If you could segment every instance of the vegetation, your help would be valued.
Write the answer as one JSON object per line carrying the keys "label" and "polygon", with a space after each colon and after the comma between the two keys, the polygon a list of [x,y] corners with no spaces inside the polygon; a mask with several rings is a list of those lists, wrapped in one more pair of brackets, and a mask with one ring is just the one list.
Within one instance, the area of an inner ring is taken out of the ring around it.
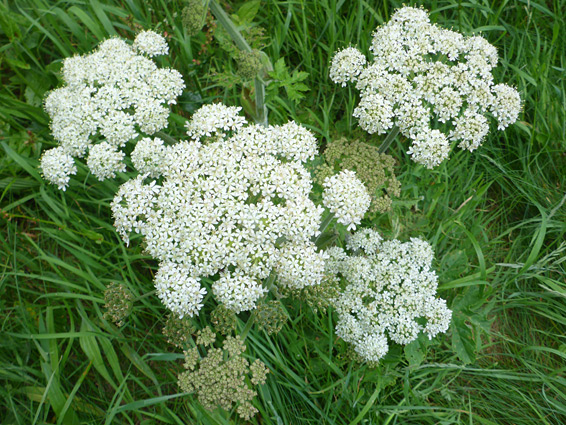
{"label": "vegetation", "polygon": [[[250,365],[257,358],[270,370],[252,405],[260,411],[250,423],[273,424],[566,424],[566,0],[455,1],[433,0],[418,2],[431,11],[431,20],[468,35],[480,33],[499,49],[500,65],[494,70],[495,78],[517,87],[525,104],[519,121],[504,132],[493,131],[475,154],[459,151],[432,171],[410,161],[402,137],[395,140],[387,152],[396,159],[396,176],[402,186],[388,213],[372,215],[361,224],[376,228],[388,238],[422,237],[434,247],[440,294],[453,312],[451,329],[433,339],[421,338],[404,348],[395,345],[377,366],[356,362],[349,346],[335,335],[336,313],[331,309],[315,308],[309,295],[281,300],[288,320],[275,326],[282,330],[272,334],[252,320],[248,311],[238,315],[236,328],[245,338]],[[0,251],[0,423],[5,424],[123,424],[243,424],[234,411],[206,410],[194,395],[182,393],[177,383],[186,357],[162,331],[170,316],[152,290],[157,264],[137,242],[126,247],[112,225],[110,202],[127,174],[100,183],[82,164],[65,193],[43,181],[38,168],[41,152],[55,145],[42,104],[45,94],[59,85],[63,58],[91,51],[101,40],[117,35],[132,40],[141,29],[152,29],[168,36],[170,54],[155,60],[182,73],[187,87],[172,112],[169,128],[183,135],[183,124],[200,105],[219,101],[232,106],[242,105],[251,118],[256,111],[254,81],[248,81],[228,32],[209,13],[201,30],[191,37],[183,26],[185,2],[179,0],[12,0],[0,0]],[[367,53],[373,30],[402,5],[399,1],[265,0],[221,3],[261,62],[267,67],[265,99],[270,125],[296,120],[316,134],[322,153],[328,144],[344,137],[379,147],[384,137],[362,133],[352,115],[359,98],[356,90],[335,85],[328,77],[329,64],[334,51],[352,44]],[[107,313],[105,293],[109,286],[133,298],[133,305]],[[191,324],[174,325],[193,333],[208,326],[214,307],[207,304]],[[129,313],[118,327],[108,317]]]}

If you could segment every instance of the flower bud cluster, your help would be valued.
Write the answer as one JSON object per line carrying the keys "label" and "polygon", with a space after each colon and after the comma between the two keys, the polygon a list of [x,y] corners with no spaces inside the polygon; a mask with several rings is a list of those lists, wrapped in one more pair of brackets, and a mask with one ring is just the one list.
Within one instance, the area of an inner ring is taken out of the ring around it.
{"label": "flower bud cluster", "polygon": [[[143,235],[147,252],[161,262],[154,281],[158,294],[165,306],[180,316],[199,314],[206,291],[199,280],[204,277],[213,277],[212,290],[220,304],[237,313],[254,309],[267,290],[261,283],[274,270],[278,273],[280,286],[298,288],[319,284],[323,276],[325,254],[317,251],[311,238],[318,235],[323,208],[314,204],[309,197],[312,189],[312,178],[303,164],[317,152],[316,140],[310,132],[293,122],[280,126],[246,125],[245,119],[238,115],[239,109],[217,104],[201,107],[186,125],[190,139],[164,148],[160,143],[144,142],[139,153],[132,156],[141,162],[140,170],[161,175],[156,179],[148,179],[148,174],[140,175],[121,186],[112,204],[115,227],[128,244],[131,232]],[[149,160],[145,151],[159,153]]]}
{"label": "flower bud cluster", "polygon": [[270,335],[279,333],[289,318],[282,305],[279,301],[273,300],[268,302],[259,304],[254,314],[254,321],[258,328],[266,331]]}
{"label": "flower bud cluster", "polygon": [[[132,46],[117,37],[104,41],[90,54],[68,58],[64,61],[62,71],[64,86],[54,90],[46,97],[44,106],[51,119],[51,128],[53,136],[60,146],[43,154],[41,167],[44,178],[64,190],[68,185],[71,175],[75,173],[74,163],[70,166],[69,158],[85,156],[88,150],[87,166],[99,180],[114,177],[116,173],[125,170],[124,153],[119,150],[130,141],[135,140],[142,134],[152,134],[166,127],[169,114],[167,105],[174,104],[185,86],[179,71],[167,68],[158,68],[150,57],[169,53],[166,39],[151,30],[139,33]],[[63,159],[60,163],[52,160],[56,157]]]}
{"label": "flower bud cluster", "polygon": [[192,338],[192,335],[197,331],[191,321],[188,317],[179,318],[176,314],[169,313],[162,331],[163,334],[166,338],[168,343],[180,348],[185,347]]}
{"label": "flower bud cluster", "polygon": [[178,385],[182,391],[195,394],[204,408],[211,411],[219,407],[229,411],[237,404],[236,412],[244,420],[250,420],[258,411],[251,402],[258,393],[245,382],[247,376],[253,386],[261,385],[265,383],[267,373],[269,372],[264,363],[257,359],[251,364],[243,355],[246,347],[239,337],[228,336],[223,342],[223,348],[208,348],[205,356],[201,358],[196,347],[185,351],[185,366],[187,370],[178,376]]}
{"label": "flower bud cluster", "polygon": [[397,126],[403,135],[412,140],[413,145],[409,151],[413,160],[429,168],[435,167],[449,156],[450,142],[459,142],[458,147],[472,151],[480,146],[489,130],[488,113],[496,118],[500,131],[517,120],[521,107],[521,99],[516,89],[504,84],[494,85],[492,70],[498,63],[497,51],[487,40],[479,36],[466,37],[454,31],[443,29],[431,23],[427,11],[417,8],[405,7],[396,11],[390,21],[375,30],[370,48],[374,59],[365,67],[362,53],[351,47],[336,53],[331,65],[330,76],[335,83],[343,85],[352,81],[360,91],[361,99],[353,115],[358,118],[360,126],[369,133],[383,134]]}
{"label": "flower bud cluster", "polygon": [[329,142],[324,153],[324,158],[327,165],[317,168],[317,179],[322,185],[327,174],[332,175],[335,171],[350,170],[355,171],[358,178],[367,187],[371,200],[370,212],[384,213],[391,209],[392,202],[391,198],[400,196],[400,183],[394,175],[395,159],[389,155],[379,153],[377,148],[361,141],[342,138]]}
{"label": "flower bud cluster", "polygon": [[128,317],[132,310],[134,297],[130,290],[123,284],[119,284],[114,282],[108,285],[104,293],[105,307],[106,310],[103,316],[104,320],[110,320],[120,327],[124,324],[124,320]]}
{"label": "flower bud cluster", "polygon": [[339,317],[336,329],[337,335],[353,345],[356,352],[369,362],[379,361],[388,351],[388,338],[396,343],[406,345],[418,337],[419,332],[423,332],[430,338],[448,329],[451,317],[451,313],[443,299],[436,298],[437,282],[437,275],[431,268],[433,257],[433,250],[427,242],[414,238],[404,244],[397,240],[384,241],[375,230],[363,229],[354,234],[347,244],[350,254],[338,247],[334,247],[327,251],[330,257],[327,267],[327,272],[343,278],[347,286],[333,302]]}

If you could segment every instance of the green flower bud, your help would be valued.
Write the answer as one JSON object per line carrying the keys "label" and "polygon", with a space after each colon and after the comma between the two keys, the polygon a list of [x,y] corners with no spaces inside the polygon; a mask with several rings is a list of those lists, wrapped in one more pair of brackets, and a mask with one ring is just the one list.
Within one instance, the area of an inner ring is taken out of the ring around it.
{"label": "green flower bud", "polygon": [[122,326],[125,318],[131,313],[133,306],[133,295],[125,285],[114,283],[109,284],[104,294],[105,303],[104,307],[108,310],[103,315],[104,320],[109,320],[113,322],[118,326]]}
{"label": "green flower bud", "polygon": [[184,347],[191,337],[195,330],[189,318],[185,317],[181,319],[174,314],[170,314],[163,329],[163,333],[167,338],[167,342],[180,348]]}
{"label": "green flower bud", "polygon": [[194,36],[200,32],[204,26],[208,9],[207,9],[205,0],[189,0],[187,6],[183,8],[182,13],[182,24],[185,29],[190,36]]}
{"label": "green flower bud", "polygon": [[238,67],[238,73],[243,79],[247,80],[251,80],[255,78],[262,68],[261,58],[260,60],[261,55],[260,51],[254,49],[254,50],[250,52],[240,51],[238,54],[236,59]]}
{"label": "green flower bud", "polygon": [[258,305],[257,310],[256,308],[254,319],[259,328],[265,330],[270,335],[279,332],[287,321],[287,315],[281,304],[277,301],[271,301],[266,303]]}

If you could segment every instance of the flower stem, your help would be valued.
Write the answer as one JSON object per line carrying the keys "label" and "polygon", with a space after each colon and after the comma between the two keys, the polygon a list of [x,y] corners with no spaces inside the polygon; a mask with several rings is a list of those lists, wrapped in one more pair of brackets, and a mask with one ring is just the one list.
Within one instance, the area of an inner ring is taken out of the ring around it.
{"label": "flower stem", "polygon": [[245,340],[255,321],[255,311],[253,311],[249,317],[242,331],[239,335],[242,341],[246,341]]}
{"label": "flower stem", "polygon": [[[247,52],[252,52],[252,49],[241,34],[238,29],[229,16],[218,3],[216,0],[210,0],[210,9],[218,21],[225,29],[237,47],[241,50]],[[265,103],[265,83],[259,78],[255,78],[254,82],[255,100],[255,106],[256,110],[254,119],[259,124],[266,126],[268,122],[267,117],[267,109]]]}
{"label": "flower stem", "polygon": [[395,138],[399,133],[399,128],[396,126],[394,126],[389,133],[383,143],[379,146],[378,151],[379,153],[383,153],[387,150],[394,140]]}
{"label": "flower stem", "polygon": [[326,230],[332,220],[334,219],[335,215],[334,213],[330,213],[321,224],[319,230],[321,234]]}
{"label": "flower stem", "polygon": [[177,142],[177,140],[170,136],[166,134],[161,131],[159,131],[155,133],[155,136],[160,138],[167,142],[172,144],[176,144]]}
{"label": "flower stem", "polygon": [[321,236],[327,228],[335,216],[334,213],[330,213],[321,224],[319,230],[319,235],[314,239],[314,243],[317,244]]}
{"label": "flower stem", "polygon": [[152,290],[140,296],[135,298],[133,301],[134,302],[140,301],[140,300],[153,295],[158,291],[156,290]]}

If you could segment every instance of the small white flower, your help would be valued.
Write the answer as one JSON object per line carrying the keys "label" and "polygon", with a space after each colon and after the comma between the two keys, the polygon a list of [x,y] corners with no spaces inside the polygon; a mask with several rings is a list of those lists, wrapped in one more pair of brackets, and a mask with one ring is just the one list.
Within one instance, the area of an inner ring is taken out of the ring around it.
{"label": "small white flower", "polygon": [[164,305],[179,317],[182,318],[186,316],[192,317],[198,314],[203,305],[202,303],[204,295],[206,295],[206,289],[202,287],[197,279],[191,276],[190,268],[167,262],[159,264],[159,269],[155,277],[155,285],[158,296]]}
{"label": "small white flower", "polygon": [[325,253],[316,251],[316,246],[312,243],[288,243],[278,252],[278,256],[275,268],[278,273],[278,281],[281,285],[292,288],[298,289],[319,284],[324,276],[325,266],[325,260],[329,257]]}
{"label": "small white flower", "polygon": [[491,111],[498,121],[498,129],[502,130],[517,120],[521,107],[521,101],[520,96],[517,90],[505,84],[498,84],[492,88],[495,98]]}
{"label": "small white flower", "polygon": [[323,193],[323,203],[331,212],[335,214],[338,222],[348,226],[348,230],[355,229],[369,208],[371,200],[366,188],[360,180],[356,176],[355,171],[344,170],[338,174],[326,178],[323,185],[325,189]]}
{"label": "small white flower", "polygon": [[122,162],[125,154],[106,142],[103,142],[91,147],[87,159],[87,165],[94,176],[95,176],[101,181],[110,178],[114,178],[117,172],[124,172],[126,169],[126,165]]}
{"label": "small white flower", "polygon": [[432,169],[448,158],[450,151],[450,144],[447,137],[438,130],[430,130],[418,133],[407,153],[412,156],[413,161],[423,165],[428,169]]}
{"label": "small white flower", "polygon": [[70,180],[70,175],[76,174],[77,170],[74,160],[71,155],[68,154],[63,147],[57,147],[44,152],[41,158],[40,163],[41,171],[44,178],[52,184],[57,185],[59,189],[65,191]]}
{"label": "small white flower", "polygon": [[138,34],[135,39],[133,45],[133,49],[139,52],[146,54],[150,57],[160,55],[164,55],[168,54],[169,48],[166,41],[164,37],[152,31],[143,31]]}
{"label": "small white flower", "polygon": [[[331,269],[327,269],[327,274],[334,270],[334,275],[340,275],[346,282],[346,286],[337,298],[332,300],[338,314],[336,334],[353,345],[355,351],[367,361],[378,362],[388,351],[387,337],[394,342],[405,345],[415,340],[420,332],[424,332],[429,338],[447,330],[451,319],[451,311],[447,308],[444,300],[436,298],[437,276],[431,269],[433,254],[432,247],[425,241],[416,238],[404,244],[397,240],[383,241],[375,231],[364,229],[351,236],[347,248],[355,252],[351,255],[334,250],[330,255],[333,263]],[[419,323],[418,319],[424,319],[425,325]]]}
{"label": "small white flower", "polygon": [[332,81],[338,84],[341,84],[343,88],[349,82],[354,82],[366,64],[367,61],[365,56],[357,49],[353,47],[349,47],[339,51],[334,56],[330,68],[329,75]]}
{"label": "small white flower", "polygon": [[371,134],[382,134],[396,126],[404,136],[413,140],[413,146],[409,151],[413,159],[430,168],[439,164],[448,154],[447,141],[436,133],[430,138],[432,128],[442,132],[448,139],[459,142],[460,147],[472,151],[480,146],[489,130],[486,114],[490,112],[498,121],[498,129],[504,129],[517,120],[521,105],[520,97],[517,91],[503,84],[494,85],[492,71],[498,61],[497,49],[481,36],[465,37],[458,33],[430,23],[427,11],[421,8],[403,7],[395,12],[389,21],[377,28],[373,35],[370,50],[373,54],[373,61],[366,65],[364,56],[355,49],[339,51],[335,54],[331,71],[332,80],[343,86],[350,81],[355,81],[360,94],[360,101],[352,115],[358,119],[360,127]]}
{"label": "small white flower", "polygon": [[239,115],[242,107],[229,107],[219,103],[215,104],[205,105],[195,112],[189,121],[186,123],[187,133],[193,140],[198,140],[204,136],[209,137],[216,135],[223,137],[228,131],[235,131],[241,128],[246,122],[245,118]]}
{"label": "small white flower", "polygon": [[[111,205],[117,231],[129,243],[129,235],[134,232],[143,235],[146,251],[159,261],[190,269],[190,277],[197,278],[221,275],[213,285],[213,293],[220,302],[237,312],[252,309],[265,291],[261,284],[275,268],[280,276],[280,285],[300,287],[319,284],[323,276],[325,254],[316,252],[311,238],[318,234],[323,210],[311,201],[312,179],[303,162],[311,158],[316,150],[316,140],[310,132],[294,123],[276,127],[244,126],[245,120],[238,115],[239,109],[217,104],[203,107],[195,112],[187,127],[193,139],[165,147],[160,139],[141,138],[132,154],[132,164],[144,174],[121,185]],[[154,180],[144,184],[148,177],[161,178],[159,186]]]}
{"label": "small white flower", "polygon": [[[90,157],[93,173],[100,178],[108,178],[124,168],[115,161],[122,153],[115,152],[109,156],[109,149],[90,147],[100,134],[105,142],[120,149],[138,137],[140,133],[153,134],[167,126],[169,113],[167,105],[174,104],[185,86],[181,76],[176,70],[158,68],[150,58],[136,52],[143,52],[150,56],[167,53],[168,47],[163,37],[149,30],[138,35],[133,47],[123,40],[114,38],[103,41],[96,50],[89,54],[68,58],[64,61],[62,72],[65,85],[50,92],[45,100],[45,109],[51,119],[51,133],[66,153],[74,157],[82,158],[90,148],[95,154]],[[102,151],[106,151],[106,164],[100,163]],[[115,162],[115,170],[107,161]]]}
{"label": "small white flower", "polygon": [[370,134],[383,134],[393,127],[394,123],[393,121],[394,115],[393,106],[389,100],[377,93],[367,93],[362,99],[354,111],[353,116],[359,119],[360,126]]}
{"label": "small white flower", "polygon": [[450,134],[451,140],[460,140],[459,147],[471,151],[477,149],[482,143],[489,131],[489,125],[486,117],[468,108],[464,112],[461,116],[457,117],[454,121],[454,129]]}
{"label": "small white flower", "polygon": [[226,272],[221,274],[220,279],[213,284],[212,288],[215,295],[222,304],[227,308],[237,313],[248,310],[255,309],[257,302],[267,291],[257,280],[250,276],[246,276],[242,271],[236,272]]}
{"label": "small white flower", "polygon": [[132,162],[135,168],[142,174],[149,174],[150,177],[157,177],[162,173],[161,169],[165,156],[166,149],[161,139],[157,138],[152,139],[150,138],[143,138],[137,143],[135,148],[131,155]]}

